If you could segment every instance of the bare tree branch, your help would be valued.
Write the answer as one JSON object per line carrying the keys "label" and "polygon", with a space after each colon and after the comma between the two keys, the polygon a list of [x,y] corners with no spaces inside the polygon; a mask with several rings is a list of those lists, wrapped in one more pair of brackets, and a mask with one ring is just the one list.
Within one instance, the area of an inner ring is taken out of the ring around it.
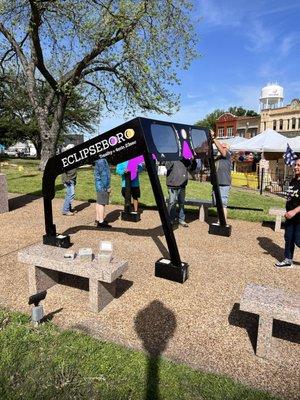
{"label": "bare tree branch", "polygon": [[41,24],[41,16],[35,0],[29,0],[31,7],[32,13],[30,21],[30,34],[32,46],[32,50],[34,57],[34,63],[41,73],[49,83],[51,87],[55,90],[57,90],[57,83],[53,76],[49,72],[44,63],[43,53],[40,42],[39,33],[39,28]]}
{"label": "bare tree branch", "polygon": [[10,32],[6,29],[2,23],[0,21],[0,32],[2,32],[2,33],[11,45],[14,50],[16,53],[22,64],[24,69],[26,69],[28,66],[28,61],[25,56],[23,52],[21,47]]}

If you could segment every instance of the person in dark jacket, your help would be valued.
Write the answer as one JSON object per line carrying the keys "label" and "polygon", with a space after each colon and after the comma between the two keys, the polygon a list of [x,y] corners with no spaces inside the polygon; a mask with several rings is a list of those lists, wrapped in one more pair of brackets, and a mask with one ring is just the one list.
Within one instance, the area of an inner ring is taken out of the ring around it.
{"label": "person in dark jacket", "polygon": [[[211,133],[212,140],[218,150],[218,154],[215,158],[216,170],[219,187],[221,197],[222,201],[225,219],[227,220],[227,208],[230,190],[231,188],[231,153],[228,144],[224,144],[219,142],[215,137],[215,133],[211,129],[210,133]],[[214,191],[212,194],[213,203],[216,204]]]}
{"label": "person in dark jacket", "polygon": [[[197,163],[193,160],[181,159],[183,160],[170,161],[165,164],[167,171],[166,179],[166,183],[168,188],[169,198],[169,212],[172,225],[176,224],[178,219],[179,224],[184,227],[188,227],[188,225],[185,221],[185,215],[184,208],[185,200],[186,186],[188,182],[188,170],[195,170]],[[178,205],[178,211],[177,208],[177,203]]]}
{"label": "person in dark jacket", "polygon": [[109,196],[111,191],[110,182],[111,175],[109,165],[106,159],[104,158],[96,160],[95,165],[94,172],[95,182],[95,186],[97,194],[96,209],[96,226],[99,228],[111,228],[111,227],[104,218],[105,216],[105,206],[109,204]]}
{"label": "person in dark jacket", "polygon": [[[143,171],[144,167],[143,164],[137,164],[136,167],[136,176],[135,178],[131,180],[131,194],[133,206],[133,213],[138,213],[139,199],[141,196],[140,185],[139,174]],[[129,165],[129,161],[127,161],[117,164],[116,169],[116,173],[121,176],[121,193],[124,198],[125,198],[126,183],[125,173],[129,171],[128,167]]]}
{"label": "person in dark jacket", "polygon": [[294,169],[295,177],[290,181],[287,195],[286,210],[285,216],[286,220],[285,225],[285,233],[284,237],[285,241],[284,260],[280,262],[279,261],[275,263],[275,266],[279,268],[293,268],[293,260],[295,245],[300,246],[300,157],[295,162]]}
{"label": "person in dark jacket", "polygon": [[75,197],[75,188],[77,176],[77,171],[76,169],[72,169],[62,174],[62,182],[65,188],[66,188],[66,192],[62,210],[62,214],[66,216],[70,216],[74,215],[74,211],[72,208],[72,203]]}

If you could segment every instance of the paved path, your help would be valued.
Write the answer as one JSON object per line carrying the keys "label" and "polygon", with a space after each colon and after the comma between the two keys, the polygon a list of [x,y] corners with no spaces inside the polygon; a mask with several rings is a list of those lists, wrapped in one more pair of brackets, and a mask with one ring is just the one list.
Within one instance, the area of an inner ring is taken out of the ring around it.
{"label": "paved path", "polygon": [[[274,338],[274,354],[271,360],[260,359],[254,355],[252,344],[256,329],[257,319],[252,315],[246,315],[239,312],[239,302],[246,283],[266,284],[293,292],[300,291],[300,267],[283,271],[275,269],[273,265],[276,257],[282,256],[283,236],[260,224],[231,220],[233,233],[231,238],[212,236],[208,234],[208,226],[199,222],[196,215],[188,228],[179,228],[175,232],[182,260],[190,264],[190,278],[182,285],[154,277],[154,262],[166,252],[165,242],[160,225],[158,212],[145,210],[139,223],[122,222],[118,217],[121,207],[108,206],[109,218],[113,226],[112,231],[99,231],[94,226],[94,204],[76,202],[81,211],[72,217],[60,216],[61,198],[53,201],[54,218],[58,233],[69,231],[75,250],[81,247],[91,247],[96,251],[100,240],[113,240],[115,256],[129,260],[129,269],[124,275],[118,297],[97,315],[88,311],[88,295],[85,282],[73,282],[73,286],[57,285],[49,290],[44,306],[46,313],[52,313],[53,321],[64,328],[77,328],[100,338],[111,340],[136,349],[147,349],[154,354],[161,352],[166,357],[189,364],[193,367],[230,376],[250,386],[269,391],[286,399],[297,399],[299,394],[300,370],[299,330],[292,326],[275,325],[275,335],[282,338]],[[1,231],[0,236],[0,305],[29,313],[27,272],[26,266],[17,262],[17,253],[19,249],[30,244],[40,242],[44,231],[43,207],[42,198],[22,198],[14,210],[0,216]]]}

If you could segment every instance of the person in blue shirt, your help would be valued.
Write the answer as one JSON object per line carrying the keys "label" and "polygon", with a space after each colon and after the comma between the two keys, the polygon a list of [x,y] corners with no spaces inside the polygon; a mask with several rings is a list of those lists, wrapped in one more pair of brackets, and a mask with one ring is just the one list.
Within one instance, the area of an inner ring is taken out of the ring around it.
{"label": "person in blue shirt", "polygon": [[[131,196],[133,200],[133,212],[136,213],[138,212],[138,201],[140,197],[141,193],[140,192],[140,188],[139,173],[143,171],[143,165],[138,163],[137,167],[136,176],[135,178],[131,180]],[[116,173],[121,176],[121,186],[122,184],[121,192],[123,197],[125,198],[125,194],[126,180],[125,176],[126,172],[130,172],[130,169],[128,167],[129,161],[127,161],[117,164],[116,169]]]}
{"label": "person in blue shirt", "polygon": [[111,227],[104,218],[105,216],[105,205],[109,205],[109,196],[111,191],[110,182],[111,178],[109,165],[106,159],[104,158],[96,160],[94,169],[95,185],[97,195],[96,210],[96,226],[99,228],[111,228]]}

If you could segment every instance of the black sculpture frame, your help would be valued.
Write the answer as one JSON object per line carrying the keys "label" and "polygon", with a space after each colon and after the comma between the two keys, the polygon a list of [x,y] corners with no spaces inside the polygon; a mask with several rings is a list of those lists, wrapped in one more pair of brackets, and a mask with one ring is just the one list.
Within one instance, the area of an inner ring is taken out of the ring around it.
{"label": "black sculpture frame", "polygon": [[[49,159],[46,165],[43,177],[42,188],[44,203],[45,229],[46,233],[43,237],[43,244],[65,247],[70,247],[70,236],[57,235],[56,228],[53,222],[52,201],[55,195],[55,180],[58,175],[71,169],[77,168],[85,164],[89,164],[100,158],[106,158],[109,163],[113,165],[139,156],[143,156],[154,194],[169,252],[170,260],[161,259],[156,262],[155,275],[182,283],[188,278],[188,265],[182,262],[180,256],[165,202],[162,189],[157,174],[155,160],[162,161],[181,159],[183,155],[183,150],[186,145],[190,148],[195,158],[207,156],[210,162],[211,176],[211,182],[215,191],[216,203],[220,224],[215,229],[210,229],[210,233],[230,236],[226,223],[216,173],[212,150],[212,141],[208,130],[194,126],[138,117]],[[154,130],[173,132],[174,136],[162,139],[175,140],[177,144],[177,152],[160,152],[154,138]],[[198,147],[192,142],[195,135],[201,139]]]}

